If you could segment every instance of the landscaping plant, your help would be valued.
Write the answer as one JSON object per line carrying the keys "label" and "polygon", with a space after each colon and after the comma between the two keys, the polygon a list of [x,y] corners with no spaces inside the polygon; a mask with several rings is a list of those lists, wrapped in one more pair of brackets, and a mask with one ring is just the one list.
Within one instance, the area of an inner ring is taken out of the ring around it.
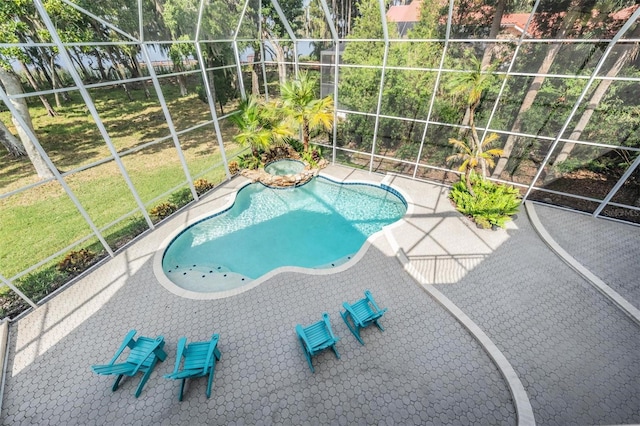
{"label": "landscaping plant", "polygon": [[472,218],[478,226],[487,229],[495,226],[503,228],[513,215],[517,213],[520,202],[520,195],[517,189],[510,186],[500,185],[485,179],[475,173],[471,172],[470,180],[475,191],[475,195],[471,193],[463,181],[460,181],[454,184],[449,196],[456,205],[456,209],[463,214]]}
{"label": "landscaping plant", "polygon": [[169,216],[177,210],[178,206],[172,202],[165,202],[158,205],[151,209],[150,214],[159,220],[161,220]]}

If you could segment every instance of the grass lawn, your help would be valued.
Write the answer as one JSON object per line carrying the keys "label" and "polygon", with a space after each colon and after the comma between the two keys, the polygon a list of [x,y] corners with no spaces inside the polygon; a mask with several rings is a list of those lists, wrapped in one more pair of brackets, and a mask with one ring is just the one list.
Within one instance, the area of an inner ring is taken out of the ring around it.
{"label": "grass lawn", "polygon": [[[0,274],[10,277],[88,235],[90,228],[57,182],[51,182],[0,200]],[[36,99],[29,104],[36,135],[58,169],[64,172],[110,157],[110,153],[78,92],[70,92],[71,102],[56,109],[58,116],[50,118]],[[130,88],[134,99],[130,102],[121,88],[91,89],[91,95],[107,130],[119,154],[170,134],[158,99],[145,99],[143,88]],[[65,177],[65,179],[97,226],[103,227],[138,207],[115,161],[111,161]],[[152,201],[175,186],[186,186],[186,176],[177,155],[173,139],[169,139],[123,156],[122,162],[147,210],[169,198],[168,194],[157,201]],[[194,178],[209,169],[202,177],[217,184],[225,178],[223,167],[212,168],[222,160],[213,124],[181,135],[179,139],[189,171]],[[193,94],[183,97],[178,96],[177,86],[163,83],[163,92],[177,131],[212,119],[208,107]],[[39,181],[28,158],[13,159],[3,152],[0,164],[0,192],[5,193]],[[228,158],[239,149],[232,141],[233,129],[222,122],[223,139]],[[112,239],[109,234],[120,234],[130,220],[126,220],[105,231],[105,236],[113,247]],[[0,119],[15,133],[8,112],[0,112]]]}

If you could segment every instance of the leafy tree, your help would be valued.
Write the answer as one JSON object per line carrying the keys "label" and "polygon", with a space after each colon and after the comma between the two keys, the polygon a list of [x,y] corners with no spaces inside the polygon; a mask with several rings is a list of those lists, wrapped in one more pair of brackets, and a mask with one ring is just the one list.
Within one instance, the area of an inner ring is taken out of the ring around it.
{"label": "leafy tree", "polygon": [[498,138],[498,134],[492,133],[481,142],[475,126],[475,113],[481,101],[483,92],[491,86],[495,78],[492,72],[483,70],[482,61],[474,56],[469,56],[471,67],[474,71],[455,74],[447,83],[447,88],[454,95],[461,95],[465,98],[466,109],[465,114],[469,119],[469,129],[465,131],[466,135],[466,141],[453,138],[449,139],[449,143],[453,144],[460,152],[449,157],[448,161],[454,160],[463,161],[460,170],[465,170],[466,185],[473,196],[470,177],[471,173],[479,164],[482,170],[483,178],[487,176],[487,166],[494,167],[493,157],[502,154],[502,149],[488,149]]}
{"label": "leafy tree", "polygon": [[[412,119],[426,119],[429,104],[434,87],[436,73],[425,71],[413,71],[402,69],[386,69],[381,106],[381,114]],[[339,103],[354,111],[375,112],[380,86],[381,71],[376,69],[342,67],[340,72]],[[379,119],[377,149],[386,151],[391,150],[400,158],[415,159],[417,155],[422,136],[421,125],[412,120]],[[388,67],[409,68],[437,68],[442,51],[441,43],[405,42],[390,44],[387,62]],[[360,8],[360,16],[356,18],[349,38],[360,39],[382,39],[383,35],[378,1],[362,1]],[[381,65],[384,52],[384,42],[357,42],[348,42],[342,56],[343,63]],[[419,20],[407,34],[409,39],[427,39],[439,36],[438,16],[436,2],[425,0],[421,7]],[[342,128],[347,137],[353,138],[360,148],[365,150],[370,148],[374,122],[368,117],[360,115],[349,115]],[[388,24],[390,38],[398,38],[396,25]]]}
{"label": "leafy tree", "polygon": [[[586,36],[590,38],[611,37],[622,24],[610,19],[609,14],[614,11],[626,6],[631,6],[635,2],[627,0],[600,1],[594,0],[559,0],[553,1],[541,2],[539,7],[534,16],[533,24],[542,37],[550,37],[560,39],[574,37],[578,35]],[[525,124],[526,113],[532,108],[550,70],[564,45],[560,43],[555,43],[549,47],[536,72],[539,76],[533,78],[516,114],[515,120],[511,126],[511,131],[515,133],[521,132]],[[519,137],[510,135],[507,139],[503,148],[503,153],[493,172],[493,177],[499,177],[505,168]],[[526,55],[526,50],[519,55]],[[560,59],[566,59],[561,54]]]}
{"label": "leafy tree", "polygon": [[[618,75],[625,65],[638,57],[639,47],[636,43],[624,46],[621,50],[617,52],[617,59],[609,69],[605,75],[606,79],[601,80],[593,92],[569,137],[572,140],[579,140],[584,132],[596,109],[600,104],[613,82],[613,78]],[[554,166],[565,161],[566,161],[576,144],[572,142],[566,142],[554,162]],[[640,26],[636,26],[628,38],[637,38],[640,34]]]}
{"label": "leafy tree", "polygon": [[286,114],[290,116],[300,127],[303,139],[304,152],[309,151],[309,141],[311,131],[321,128],[329,130],[333,123],[333,99],[329,96],[322,99],[316,99],[317,80],[308,73],[303,71],[298,78],[288,81],[280,85],[281,99]]}
{"label": "leafy tree", "polygon": [[239,131],[234,137],[234,140],[244,146],[250,146],[254,158],[259,158],[259,153],[275,144],[276,145],[281,143],[288,137],[292,135],[291,128],[284,123],[281,111],[274,104],[266,105],[262,105],[255,97],[251,96],[239,105],[239,111],[229,117],[229,120],[238,127]]}
{"label": "leafy tree", "polygon": [[[262,19],[261,27],[262,29],[261,39],[269,42],[264,46],[276,59],[278,66],[278,72],[280,84],[285,83],[287,79],[286,61],[291,59],[288,54],[292,53],[291,42],[284,41],[289,37],[276,11],[271,2],[266,1],[262,3],[261,15]],[[294,34],[303,27],[303,15],[302,0],[282,0],[278,2]],[[254,14],[254,22],[258,22],[256,18]]]}

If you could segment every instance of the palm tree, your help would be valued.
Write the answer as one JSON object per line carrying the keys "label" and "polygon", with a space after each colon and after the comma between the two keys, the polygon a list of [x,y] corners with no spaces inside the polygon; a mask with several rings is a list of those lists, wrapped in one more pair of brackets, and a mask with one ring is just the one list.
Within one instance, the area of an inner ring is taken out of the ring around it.
{"label": "palm tree", "polygon": [[288,137],[293,135],[290,129],[284,122],[281,111],[273,104],[262,105],[255,97],[251,96],[239,105],[239,111],[228,118],[238,127],[239,131],[232,139],[244,146],[250,146],[254,157],[259,158],[259,152],[281,143]]}
{"label": "palm tree", "polygon": [[[480,151],[485,144],[481,143],[475,125],[475,112],[479,105],[484,91],[491,86],[494,81],[494,77],[491,72],[495,66],[483,69],[482,61],[474,56],[470,56],[472,71],[463,73],[457,74],[447,83],[447,87],[453,95],[462,95],[466,97],[466,108],[465,117],[468,117],[468,124],[470,128],[467,131],[472,151]],[[486,164],[482,156],[480,156],[480,164],[482,171],[483,177],[487,177]]]}
{"label": "palm tree", "polygon": [[309,148],[309,140],[311,131],[321,128],[329,130],[333,124],[334,115],[332,98],[328,96],[322,99],[316,99],[315,94],[317,79],[312,77],[306,72],[301,72],[298,78],[283,83],[280,90],[282,103],[284,108],[287,113],[296,124],[300,126],[303,139],[304,152],[307,152]]}
{"label": "palm tree", "polygon": [[498,135],[494,133],[489,135],[481,142],[475,126],[475,113],[480,103],[483,91],[490,87],[494,80],[494,76],[491,72],[494,67],[484,68],[481,60],[474,56],[470,56],[472,71],[455,75],[446,85],[452,94],[466,96],[466,108],[465,117],[468,117],[468,123],[470,128],[466,131],[467,141],[452,138],[448,141],[457,148],[459,152],[448,157],[446,161],[462,161],[459,171],[465,171],[465,181],[468,191],[474,196],[470,178],[471,172],[480,165],[483,179],[487,177],[487,166],[494,167],[493,157],[503,154],[501,149],[488,149],[492,143],[498,139]]}
{"label": "palm tree", "polygon": [[465,184],[467,189],[472,196],[476,196],[473,190],[471,182],[471,172],[475,170],[479,164],[486,164],[490,167],[494,166],[494,162],[493,157],[499,157],[502,153],[502,149],[498,148],[490,148],[491,144],[498,140],[499,136],[495,133],[490,133],[481,144],[468,143],[464,141],[452,138],[448,141],[457,148],[459,152],[448,157],[446,161],[462,162],[458,171],[465,171]]}

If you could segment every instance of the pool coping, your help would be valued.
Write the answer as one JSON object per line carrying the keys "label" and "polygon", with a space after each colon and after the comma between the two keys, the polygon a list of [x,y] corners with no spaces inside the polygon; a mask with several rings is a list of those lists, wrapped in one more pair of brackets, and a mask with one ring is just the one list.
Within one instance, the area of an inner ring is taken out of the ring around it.
{"label": "pool coping", "polygon": [[291,266],[285,266],[277,268],[246,284],[233,289],[208,293],[195,291],[182,288],[169,279],[164,272],[162,262],[165,250],[174,239],[189,227],[205,219],[219,215],[230,209],[235,203],[240,190],[254,182],[248,181],[238,187],[226,203],[214,212],[207,212],[193,218],[174,229],[162,242],[153,254],[153,272],[158,282],[168,291],[180,297],[195,300],[212,300],[223,299],[249,291],[278,274],[289,272],[296,272],[311,275],[330,275],[345,271],[362,259],[371,245],[379,238],[385,235],[386,230],[400,225],[404,217],[413,213],[413,203],[408,195],[398,188],[386,183],[384,179],[380,182],[358,179],[354,180],[346,178],[342,179],[324,172],[317,175],[339,184],[363,184],[382,188],[394,194],[402,197],[407,209],[404,216],[397,221],[384,227],[379,231],[369,236],[358,251],[346,262],[335,267],[319,269]]}

